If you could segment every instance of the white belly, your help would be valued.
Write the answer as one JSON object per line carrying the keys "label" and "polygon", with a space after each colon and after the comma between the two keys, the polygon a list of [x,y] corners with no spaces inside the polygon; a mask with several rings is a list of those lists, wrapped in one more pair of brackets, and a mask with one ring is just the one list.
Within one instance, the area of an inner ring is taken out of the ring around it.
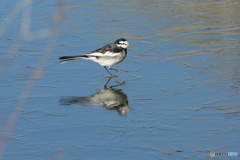
{"label": "white belly", "polygon": [[124,53],[116,54],[116,56],[104,56],[91,58],[92,61],[93,59],[93,61],[98,63],[102,66],[111,66],[116,64],[119,63],[124,60],[126,56],[125,51]]}

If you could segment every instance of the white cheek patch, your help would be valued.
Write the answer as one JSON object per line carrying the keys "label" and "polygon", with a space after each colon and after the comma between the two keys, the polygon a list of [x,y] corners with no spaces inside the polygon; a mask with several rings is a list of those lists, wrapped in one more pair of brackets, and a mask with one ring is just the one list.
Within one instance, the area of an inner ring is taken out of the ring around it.
{"label": "white cheek patch", "polygon": [[120,44],[117,45],[123,48],[127,48],[129,45],[130,44],[126,41],[119,41]]}
{"label": "white cheek patch", "polygon": [[120,44],[128,45],[130,44],[126,41],[119,41]]}

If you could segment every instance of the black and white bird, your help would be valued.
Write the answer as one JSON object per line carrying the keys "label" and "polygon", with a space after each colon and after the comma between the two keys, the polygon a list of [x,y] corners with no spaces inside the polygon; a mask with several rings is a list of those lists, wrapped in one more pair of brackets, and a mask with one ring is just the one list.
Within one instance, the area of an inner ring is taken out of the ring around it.
{"label": "black and white bird", "polygon": [[131,110],[128,103],[128,96],[119,89],[109,88],[103,88],[98,92],[94,94],[87,97],[83,97],[71,96],[61,97],[59,101],[60,103],[60,105],[68,105],[77,104],[87,106],[100,106],[105,107],[109,110],[115,110],[119,112],[119,114],[125,116]]}
{"label": "black and white bird", "polygon": [[122,38],[118,39],[113,43],[109,44],[108,44],[105,46],[89,53],[83,54],[84,55],[72,56],[67,56],[59,57],[62,63],[63,62],[71,60],[82,59],[91,60],[98,63],[105,68],[110,75],[107,77],[117,77],[116,75],[112,75],[108,69],[107,68],[107,67],[112,70],[114,70],[120,72],[127,72],[125,71],[111,68],[111,66],[117,64],[121,62],[126,58],[127,54],[127,49],[130,44],[126,39]]}

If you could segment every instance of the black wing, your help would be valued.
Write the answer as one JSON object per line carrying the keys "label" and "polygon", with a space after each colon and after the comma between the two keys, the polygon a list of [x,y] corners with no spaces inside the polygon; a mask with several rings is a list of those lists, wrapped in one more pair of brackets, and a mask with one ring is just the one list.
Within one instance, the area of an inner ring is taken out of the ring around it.
{"label": "black wing", "polygon": [[91,53],[95,53],[96,52],[104,54],[104,53],[109,52],[114,52],[115,53],[123,51],[121,50],[123,49],[117,46],[118,45],[111,43],[113,44],[109,44],[103,47],[91,52]]}

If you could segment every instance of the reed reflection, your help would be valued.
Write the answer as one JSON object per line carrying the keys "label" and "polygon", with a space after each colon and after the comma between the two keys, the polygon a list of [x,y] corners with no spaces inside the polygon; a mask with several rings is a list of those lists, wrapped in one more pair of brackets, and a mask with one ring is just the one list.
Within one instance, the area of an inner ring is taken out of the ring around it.
{"label": "reed reflection", "polygon": [[92,106],[90,105],[105,107],[109,110],[116,110],[119,114],[123,116],[127,115],[130,110],[130,108],[128,104],[128,99],[126,94],[120,89],[114,89],[114,87],[120,86],[125,84],[125,82],[121,83],[116,82],[118,83],[117,84],[109,87],[107,87],[108,83],[110,82],[112,78],[109,78],[103,89],[102,89],[96,93],[86,97],[82,97],[72,96],[61,97],[59,102],[61,106],[62,105],[66,105],[77,104],[87,106]]}

